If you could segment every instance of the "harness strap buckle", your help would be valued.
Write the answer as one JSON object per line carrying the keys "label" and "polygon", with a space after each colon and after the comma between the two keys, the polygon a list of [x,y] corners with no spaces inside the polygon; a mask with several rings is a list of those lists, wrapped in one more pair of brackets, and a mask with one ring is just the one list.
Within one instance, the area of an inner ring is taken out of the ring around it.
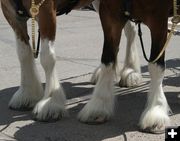
{"label": "harness strap buckle", "polygon": [[34,5],[30,8],[30,12],[32,16],[33,17],[37,16],[39,13],[39,6],[38,5]]}
{"label": "harness strap buckle", "polygon": [[174,16],[173,17],[171,21],[172,21],[172,23],[176,24],[180,23],[180,15],[176,15]]}

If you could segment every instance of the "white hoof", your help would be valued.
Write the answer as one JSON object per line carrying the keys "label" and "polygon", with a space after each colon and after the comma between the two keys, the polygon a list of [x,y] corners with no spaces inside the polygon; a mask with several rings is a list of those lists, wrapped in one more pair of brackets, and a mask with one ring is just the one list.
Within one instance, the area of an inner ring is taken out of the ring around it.
{"label": "white hoof", "polygon": [[37,102],[42,98],[43,94],[43,89],[40,87],[35,90],[33,90],[29,88],[24,88],[20,87],[15,94],[14,94],[9,103],[9,108],[16,110],[28,110],[34,107]]}
{"label": "white hoof", "polygon": [[92,84],[96,84],[100,75],[101,71],[101,67],[99,65],[99,67],[94,70],[96,71],[94,71],[90,81],[91,81]]}
{"label": "white hoof", "polygon": [[84,108],[82,109],[78,115],[78,120],[85,123],[92,124],[98,124],[103,123],[107,121],[112,117],[114,108],[113,110],[114,105],[113,103],[109,101],[105,102],[105,101],[98,99],[100,100],[96,99],[93,99],[93,100],[86,104]]}
{"label": "white hoof", "polygon": [[170,120],[168,116],[168,112],[162,109],[162,108],[163,107],[157,106],[150,109],[146,109],[143,113],[141,117],[140,122],[139,124],[141,129],[145,131],[147,131],[153,133],[161,133],[165,131],[165,127],[169,125],[170,124]]}
{"label": "white hoof", "polygon": [[58,92],[54,92],[52,95],[52,97],[43,98],[42,100],[38,102],[33,111],[34,116],[35,120],[42,121],[55,121],[61,118],[65,115],[66,111],[65,110],[65,96],[61,94]]}
{"label": "white hoof", "polygon": [[125,87],[131,87],[138,86],[141,82],[142,77],[140,73],[135,71],[135,70],[128,68],[130,69],[126,69],[121,72],[121,79],[119,83],[120,86]]}
{"label": "white hoof", "polygon": [[108,66],[106,66],[102,64],[101,67],[101,72],[99,76],[98,81],[95,88],[91,99],[81,111],[78,116],[78,119],[82,122],[88,123],[91,124],[91,123],[94,124],[102,123],[108,120],[112,116],[114,109],[114,103],[113,88],[114,84],[113,82],[114,78],[114,74],[115,72],[113,68],[113,65],[111,64]]}

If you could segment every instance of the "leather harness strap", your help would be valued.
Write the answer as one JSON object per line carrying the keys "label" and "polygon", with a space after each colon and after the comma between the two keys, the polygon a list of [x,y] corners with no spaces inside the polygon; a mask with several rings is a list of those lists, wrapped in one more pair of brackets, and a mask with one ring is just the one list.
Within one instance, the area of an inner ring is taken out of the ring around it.
{"label": "leather harness strap", "polygon": [[[26,17],[30,18],[32,16],[30,16],[28,11],[27,11],[23,5],[22,0],[12,0],[12,3],[16,11],[17,15],[19,15],[21,17]],[[80,0],[69,0],[69,4],[67,5],[68,6],[62,9],[59,9],[60,5],[58,8],[57,6],[57,16],[64,14],[68,14],[74,7],[79,1]]]}
{"label": "leather harness strap", "polygon": [[[22,18],[30,18],[32,17],[23,5],[22,0],[13,0],[9,2],[13,3],[12,4],[12,5],[14,8],[18,16]],[[68,3],[65,8],[62,9],[60,6],[57,6],[57,8],[56,15],[58,16],[63,14],[67,14],[76,6],[79,1],[80,0],[69,0]],[[40,31],[38,31],[38,36],[37,51],[35,48],[35,44],[33,44],[34,52],[34,57],[37,58],[39,53],[40,41]],[[31,10],[30,8],[30,12],[32,12]],[[34,35],[33,37],[35,37]]]}
{"label": "leather harness strap", "polygon": [[124,9],[124,13],[126,16],[130,16],[131,14],[132,4],[132,0],[123,0]]}
{"label": "leather harness strap", "polygon": [[142,22],[136,19],[132,18],[131,14],[132,12],[132,4],[133,6],[132,0],[123,0],[123,4],[124,10],[123,8],[123,13],[126,18],[132,22],[136,23],[137,24]]}
{"label": "leather harness strap", "polygon": [[22,0],[12,0],[14,6],[17,14],[21,17],[31,17],[27,11],[26,10],[24,6],[23,5]]}

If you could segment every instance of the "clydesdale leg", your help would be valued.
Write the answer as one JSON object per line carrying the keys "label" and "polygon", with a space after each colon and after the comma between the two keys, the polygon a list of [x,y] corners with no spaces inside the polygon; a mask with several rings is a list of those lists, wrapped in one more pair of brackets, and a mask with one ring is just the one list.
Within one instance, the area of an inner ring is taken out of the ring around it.
{"label": "clydesdale leg", "polygon": [[[169,110],[170,110],[165,96],[163,90],[162,86],[162,82],[164,77],[165,67],[165,63],[164,58],[165,54],[163,54],[163,56],[155,63],[150,63],[149,65],[149,69],[151,80],[150,91],[149,91],[147,103],[146,108],[141,117],[140,122],[140,126],[143,130],[147,130],[150,132],[157,133],[162,132],[165,130],[165,126],[169,125],[170,120],[168,116]],[[163,20],[155,19],[155,17],[150,19],[151,23],[147,23],[150,29],[151,33],[152,40],[151,57],[150,55],[151,60],[154,60],[158,55],[165,43],[167,36],[167,19]]]}
{"label": "clydesdale leg", "polygon": [[2,8],[4,15],[9,23],[13,29],[15,33],[17,46],[17,53],[21,68],[21,83],[19,88],[17,91],[13,96],[9,103],[9,107],[13,109],[19,110],[23,110],[31,108],[33,108],[36,103],[40,100],[43,94],[43,90],[40,82],[39,79],[34,61],[33,56],[29,42],[29,38],[27,32],[27,23],[26,19],[19,17],[18,16],[11,5],[8,1],[6,2],[7,6],[2,3]]}
{"label": "clydesdale leg", "polygon": [[[111,2],[107,3],[106,1],[102,1],[100,5],[100,16],[104,33],[104,43],[103,52],[101,60],[102,64],[101,65],[101,71],[91,99],[82,110],[79,114],[78,117],[80,121],[87,123],[101,123],[106,121],[112,116],[114,108],[114,107],[113,84],[115,72],[116,62],[120,39],[122,29],[126,21],[120,20],[118,12],[117,15],[115,14],[108,11],[114,10],[114,9],[110,9],[109,8],[112,3],[113,6],[113,2]],[[118,7],[115,7],[115,9],[116,11],[117,9]]]}
{"label": "clydesdale leg", "polygon": [[[138,53],[136,48],[136,43],[135,38],[136,40],[136,35],[135,26],[131,24],[132,23],[128,21],[124,28],[125,34],[127,39],[127,43],[126,54],[124,66],[120,74],[121,79],[119,84],[122,86],[128,87],[137,86],[141,81],[141,73],[139,59]],[[94,71],[91,81],[94,85],[97,81],[101,71],[101,67],[99,67]],[[96,0],[92,2],[94,9],[95,7],[96,12],[99,12],[99,7],[100,1],[98,0]],[[119,72],[116,73],[119,74]]]}
{"label": "clydesdale leg", "polygon": [[39,24],[41,35],[41,39],[42,45],[41,49],[40,60],[45,72],[46,79],[46,83],[44,96],[41,101],[39,101],[34,109],[33,113],[34,113],[36,119],[42,121],[56,120],[62,117],[65,112],[65,100],[66,100],[62,87],[60,86],[56,72],[55,65],[56,67],[55,61],[56,63],[55,49],[53,45],[54,39],[55,41],[56,23],[56,11],[54,6],[53,1],[48,1],[48,4],[42,6],[42,10],[40,11],[39,20]]}

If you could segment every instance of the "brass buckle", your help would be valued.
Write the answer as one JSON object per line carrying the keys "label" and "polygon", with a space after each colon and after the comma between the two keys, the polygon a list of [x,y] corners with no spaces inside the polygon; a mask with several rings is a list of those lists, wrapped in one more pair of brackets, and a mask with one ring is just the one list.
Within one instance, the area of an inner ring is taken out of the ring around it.
{"label": "brass buckle", "polygon": [[176,24],[180,23],[180,15],[177,15],[173,17],[171,21],[172,21],[172,23]]}
{"label": "brass buckle", "polygon": [[38,5],[34,5],[30,8],[30,12],[32,16],[33,17],[34,17],[39,14],[39,6]]}

